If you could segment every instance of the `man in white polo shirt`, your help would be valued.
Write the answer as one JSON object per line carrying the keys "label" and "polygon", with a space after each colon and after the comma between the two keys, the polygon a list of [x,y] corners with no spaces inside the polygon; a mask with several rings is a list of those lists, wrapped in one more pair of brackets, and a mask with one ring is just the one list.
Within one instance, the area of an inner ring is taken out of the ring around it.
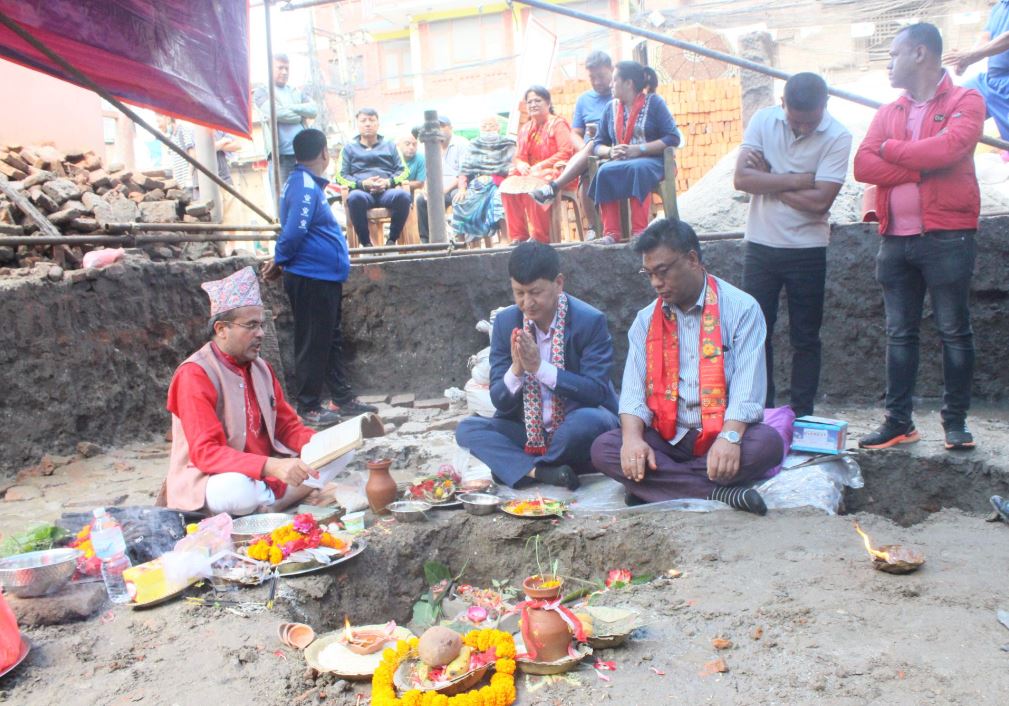
{"label": "man in white polo shirt", "polygon": [[775,405],[772,339],[781,288],[785,288],[788,303],[789,335],[793,353],[790,389],[792,407],[798,417],[813,413],[821,365],[820,329],[823,315],[829,211],[845,179],[852,140],[851,134],[825,111],[828,96],[826,82],[814,73],[798,73],[786,82],[782,106],[766,107],[755,114],[747,127],[734,174],[734,188],[752,194],[745,235],[743,289],[758,301],[766,321],[767,408]]}

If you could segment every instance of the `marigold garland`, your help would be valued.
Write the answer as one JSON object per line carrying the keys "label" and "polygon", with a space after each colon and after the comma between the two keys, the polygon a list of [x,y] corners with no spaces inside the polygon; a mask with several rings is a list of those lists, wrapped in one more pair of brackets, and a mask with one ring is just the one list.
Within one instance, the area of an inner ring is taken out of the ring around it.
{"label": "marigold garland", "polygon": [[373,675],[371,701],[372,706],[508,706],[516,700],[514,673],[516,668],[514,639],[511,634],[495,629],[472,630],[463,637],[464,644],[481,653],[494,647],[496,656],[495,669],[488,686],[451,696],[431,691],[409,690],[401,697],[397,697],[394,682],[394,675],[401,662],[418,649],[419,639],[415,637],[398,641],[395,649],[387,648],[383,653],[381,662]]}

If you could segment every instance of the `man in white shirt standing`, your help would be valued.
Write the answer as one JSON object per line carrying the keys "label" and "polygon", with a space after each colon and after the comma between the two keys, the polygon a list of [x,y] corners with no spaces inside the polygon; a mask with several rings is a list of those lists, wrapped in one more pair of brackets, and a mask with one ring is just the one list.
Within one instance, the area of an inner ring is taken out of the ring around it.
{"label": "man in white shirt standing", "polygon": [[824,307],[826,253],[830,232],[829,211],[845,180],[852,139],[850,132],[826,112],[827,85],[820,76],[807,72],[793,75],[786,83],[782,105],[762,109],[754,115],[746,129],[734,176],[734,188],[752,195],[745,234],[743,289],[758,301],[767,325],[766,345],[767,387],[766,408],[775,407],[772,340],[781,289],[785,289],[788,305],[790,341],[793,353],[790,389],[791,406],[797,416],[813,414],[821,366],[820,330]]}

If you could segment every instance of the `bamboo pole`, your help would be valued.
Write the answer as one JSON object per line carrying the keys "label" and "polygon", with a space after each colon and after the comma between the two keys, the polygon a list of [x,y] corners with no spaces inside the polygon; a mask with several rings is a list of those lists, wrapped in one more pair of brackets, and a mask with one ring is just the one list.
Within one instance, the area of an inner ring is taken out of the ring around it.
{"label": "bamboo pole", "polygon": [[46,56],[76,81],[97,94],[150,133],[163,144],[219,186],[234,196],[267,222],[275,220],[233,187],[222,180],[218,174],[189,155],[155,128],[142,119],[138,114],[113,95],[93,81],[63,58],[14,21],[5,13],[0,10],[0,24],[5,26],[26,42]]}
{"label": "bamboo pole", "polygon": [[268,89],[270,105],[270,118],[269,123],[270,127],[271,153],[270,168],[272,173],[273,193],[275,208],[279,219],[280,208],[279,203],[279,197],[282,186],[280,182],[280,169],[279,136],[276,112],[276,94],[274,76],[274,58],[272,44],[272,32],[270,14],[270,5],[273,0],[264,0],[265,28],[268,66]]}
{"label": "bamboo pole", "polygon": [[128,223],[108,223],[103,226],[102,231],[109,233],[127,233],[148,231],[189,232],[258,232],[279,231],[281,227],[277,224],[263,225],[229,225],[209,223],[149,223],[132,222]]}

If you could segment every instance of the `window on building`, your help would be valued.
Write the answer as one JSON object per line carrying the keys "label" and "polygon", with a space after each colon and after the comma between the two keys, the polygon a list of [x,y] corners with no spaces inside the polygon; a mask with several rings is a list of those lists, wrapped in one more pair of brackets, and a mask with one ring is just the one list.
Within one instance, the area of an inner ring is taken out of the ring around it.
{"label": "window on building", "polygon": [[410,45],[409,40],[386,41],[381,45],[382,69],[385,88],[392,91],[403,90],[407,89],[410,85],[411,62]]}

